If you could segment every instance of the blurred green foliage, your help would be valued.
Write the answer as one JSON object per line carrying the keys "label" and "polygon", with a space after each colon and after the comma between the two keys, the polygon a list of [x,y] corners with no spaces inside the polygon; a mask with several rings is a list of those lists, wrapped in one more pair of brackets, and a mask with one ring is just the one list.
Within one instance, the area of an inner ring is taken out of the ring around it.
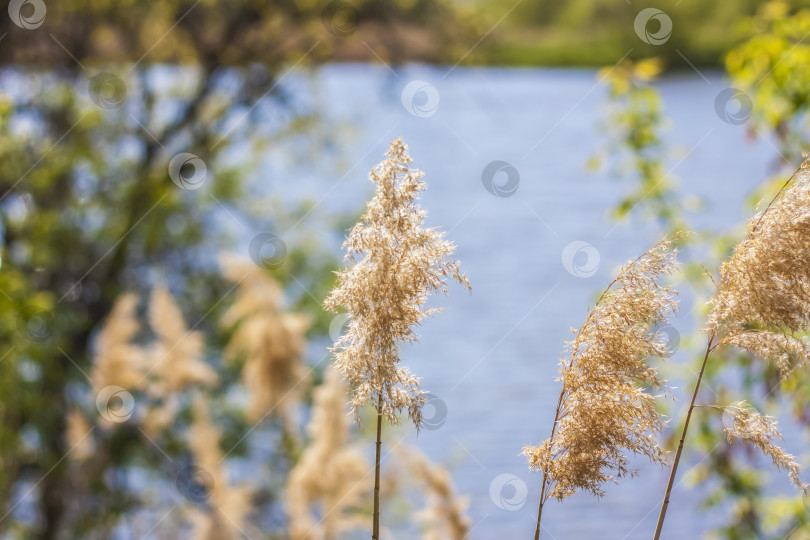
{"label": "blurred green foliage", "polygon": [[[773,177],[765,180],[749,199],[752,206],[765,203],[775,195],[803,159],[803,151],[810,146],[807,118],[810,87],[806,66],[810,49],[803,42],[810,30],[810,9],[792,9],[788,2],[771,2],[762,4],[754,16],[738,21],[743,41],[731,49],[725,57],[726,72],[744,105],[748,99],[751,105],[745,128],[755,137],[770,138],[776,143],[780,158],[774,165]],[[726,523],[708,536],[732,540],[798,538],[810,537],[810,499],[801,495],[774,495],[769,464],[744,445],[728,445],[723,430],[723,419],[710,409],[698,408],[686,447],[691,459],[690,481],[709,487],[710,492],[701,505],[708,511],[724,513]],[[634,189],[616,210],[617,218],[631,211],[658,220],[664,230],[671,231],[685,226],[676,188],[655,180],[670,156],[661,141],[665,124],[656,87],[648,85],[644,61],[633,64],[621,64],[604,72],[610,85],[609,104],[613,107],[607,117],[610,149],[637,166],[620,170],[618,174],[632,183]],[[810,421],[810,375],[803,369],[784,381],[772,362],[723,347],[712,354],[708,362],[699,403],[727,405],[743,398],[756,408],[772,416],[788,415],[804,432],[792,430],[793,437],[806,437]],[[742,223],[732,231],[701,230],[689,237],[683,279],[697,299],[695,314],[699,321],[705,314],[704,299],[711,297],[715,288],[703,269],[717,269],[746,231]],[[674,446],[682,429],[683,418],[676,418],[669,443]],[[695,372],[687,368],[679,373],[688,389],[694,382]],[[699,334],[693,341],[697,350],[705,346]],[[664,185],[662,193],[649,185]],[[695,363],[702,359],[702,353],[695,352]]]}
{"label": "blurred green foliage", "polygon": [[[690,69],[689,63],[698,66],[720,66],[726,52],[743,39],[742,22],[755,13],[764,0],[741,0],[733,2],[707,2],[699,0],[684,0],[677,2],[657,2],[645,4],[606,0],[572,0],[560,3],[550,0],[510,3],[481,0],[476,4],[489,23],[494,24],[505,15],[504,20],[495,28],[489,41],[481,46],[480,55],[475,58],[482,63],[522,65],[597,66],[612,65],[621,57],[636,60],[659,55],[673,69]],[[659,8],[672,20],[672,32],[664,48],[643,42],[634,32],[634,21],[641,9],[650,7]],[[807,0],[796,0],[789,3],[792,7],[809,6]]]}
{"label": "blurred green foliage", "polygon": [[[205,332],[207,360],[219,369],[221,382],[211,395],[231,458],[252,452],[244,413],[229,400],[238,376],[238,366],[222,366],[221,349],[227,337],[217,322],[229,302],[231,285],[220,276],[215,257],[223,249],[248,254],[248,242],[261,232],[282,235],[288,251],[283,263],[267,270],[285,287],[291,308],[311,315],[313,336],[325,336],[331,317],[320,308],[338,262],[321,248],[322,235],[301,222],[312,207],[278,202],[279,193],[249,191],[266,150],[296,136],[307,143],[296,146],[308,160],[335,144],[320,117],[282,84],[288,71],[337,57],[348,59],[373,52],[396,63],[406,58],[440,62],[466,50],[464,39],[473,28],[447,4],[438,0],[366,1],[349,4],[309,0],[160,2],[74,0],[48,3],[43,26],[26,30],[1,16],[0,81],[0,302],[0,358],[0,536],[7,538],[105,538],[141,511],[183,499],[174,483],[191,458],[183,437],[190,418],[185,395],[176,425],[153,444],[136,427],[124,425],[114,430],[94,429],[90,435],[96,449],[93,459],[77,465],[69,457],[66,415],[76,409],[92,424],[98,413],[88,382],[94,337],[117,296],[132,290],[143,299],[157,281],[168,283],[191,328]],[[200,190],[180,189],[167,172],[172,157],[185,151],[200,157],[209,171]],[[263,530],[278,529],[280,486],[275,480],[256,495]],[[277,450],[259,455],[274,480],[290,465]],[[255,432],[271,438],[279,436],[279,425],[268,421]],[[158,493],[137,488],[139,480],[150,479],[160,486]],[[320,217],[319,227],[336,227],[339,220]]]}

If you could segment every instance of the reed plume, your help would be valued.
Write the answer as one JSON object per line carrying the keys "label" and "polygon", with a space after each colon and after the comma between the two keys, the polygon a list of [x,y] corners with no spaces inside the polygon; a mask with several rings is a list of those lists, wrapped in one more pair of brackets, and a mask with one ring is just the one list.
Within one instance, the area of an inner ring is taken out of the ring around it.
{"label": "reed plume", "polygon": [[760,449],[762,453],[770,458],[777,469],[786,471],[794,484],[806,493],[808,485],[803,483],[799,476],[801,469],[792,455],[788,454],[776,444],[776,440],[784,440],[777,427],[777,421],[772,417],[763,415],[747,405],[745,401],[741,401],[735,404],[720,408],[726,417],[731,420],[723,427],[729,443],[743,441]]}
{"label": "reed plume", "polygon": [[469,503],[469,498],[460,496],[456,493],[450,473],[446,468],[432,462],[418,449],[411,447],[399,451],[398,455],[403,459],[409,471],[422,486],[422,491],[428,503],[427,507],[418,514],[425,526],[423,538],[427,540],[464,540],[468,538],[471,526],[471,519],[465,514]]}
{"label": "reed plume", "polygon": [[107,386],[117,386],[131,390],[142,387],[142,378],[146,368],[147,358],[145,351],[132,341],[141,329],[136,314],[138,299],[134,293],[125,293],[118,298],[95,340],[95,348],[90,378],[94,392],[97,393]]}
{"label": "reed plume", "polygon": [[194,421],[189,431],[189,446],[194,456],[196,465],[210,476],[210,485],[203,486],[208,490],[208,507],[205,513],[198,511],[193,514],[194,527],[193,538],[197,540],[234,540],[241,537],[246,524],[251,505],[252,491],[248,486],[233,486],[230,482],[223,463],[224,457],[220,447],[221,432],[212,424],[207,403],[201,394],[196,394],[193,399]]}
{"label": "reed plume", "polygon": [[199,331],[189,329],[177,304],[166,286],[162,284],[154,287],[151,294],[148,314],[150,326],[157,338],[151,349],[151,356],[154,362],[150,369],[151,379],[148,390],[151,395],[159,397],[170,396],[192,385],[206,385],[211,386],[217,383],[218,379],[216,372],[203,360],[204,347],[203,336]]}
{"label": "reed plume", "polygon": [[[731,258],[720,267],[720,278],[715,296],[711,299],[707,325],[709,336],[706,350],[694,389],[661,508],[654,539],[660,538],[684,442],[704,372],[711,353],[720,346],[729,345],[740,348],[774,363],[786,378],[795,369],[807,365],[810,351],[803,337],[810,329],[810,177],[809,162],[805,161],[788,180],[767,207],[750,219],[745,237],[735,248]],[[772,420],[738,404],[722,408],[735,416],[734,425],[748,428],[738,430],[734,436],[752,444],[771,457],[778,468],[787,470],[795,484],[805,490],[807,486],[799,480],[799,465],[773,442],[780,437]]]}
{"label": "reed plume", "polygon": [[543,506],[551,496],[561,501],[581,489],[599,497],[604,494],[602,484],[638,473],[628,465],[628,454],[644,455],[653,462],[664,463],[667,458],[657,439],[664,426],[664,420],[656,407],[657,392],[664,392],[664,381],[658,377],[657,370],[648,363],[651,358],[665,358],[669,353],[666,342],[655,329],[666,324],[668,316],[676,310],[675,291],[660,284],[661,279],[675,270],[677,262],[671,239],[665,239],[623,267],[619,274],[603,293],[568,347],[562,359],[561,377],[562,387],[550,437],[538,446],[528,446],[523,449],[531,468],[543,472],[543,478],[535,539],[539,538]]}
{"label": "reed plume", "polygon": [[338,284],[325,301],[325,308],[335,311],[340,307],[346,308],[350,317],[347,331],[333,349],[335,366],[350,383],[351,400],[355,413],[365,405],[373,405],[377,412],[377,439],[376,446],[373,539],[379,539],[379,479],[382,418],[396,425],[400,413],[405,411],[418,430],[424,401],[417,377],[400,365],[399,342],[416,342],[415,326],[436,310],[426,306],[427,296],[433,292],[447,293],[447,280],[452,279],[469,288],[469,282],[461,272],[459,264],[450,258],[455,248],[438,230],[423,227],[426,212],[418,206],[417,199],[425,187],[422,171],[408,168],[412,160],[400,138],[391,143],[384,161],[370,171],[370,180],[376,184],[375,193],[359,223],[353,227],[344,245],[347,252],[346,259],[356,263],[348,269],[337,273]]}
{"label": "reed plume", "polygon": [[224,351],[226,360],[233,361],[244,356],[245,361],[242,371],[242,379],[250,395],[247,411],[248,419],[255,422],[271,413],[282,419],[288,433],[294,433],[294,409],[310,382],[309,371],[304,362],[306,343],[304,335],[309,325],[308,319],[301,314],[281,312],[282,289],[267,273],[252,262],[229,254],[222,254],[219,259],[224,278],[238,285],[235,302],[222,317],[223,326],[235,329]]}
{"label": "reed plume", "polygon": [[[357,520],[346,512],[359,503],[364,493],[369,492],[365,482],[368,465],[361,451],[355,446],[348,444],[350,423],[346,412],[347,388],[340,374],[333,369],[327,369],[324,383],[314,390],[312,416],[307,428],[311,441],[290,474],[286,492],[286,506],[291,540],[334,540],[343,532],[357,524]],[[311,509],[317,503],[321,503],[322,512],[320,521],[316,521]]]}
{"label": "reed plume", "polygon": [[78,409],[71,409],[66,418],[67,428],[65,434],[66,442],[71,451],[68,455],[72,461],[81,462],[86,460],[92,456],[95,452],[95,447],[93,439],[89,436],[92,430],[90,425],[84,415]]}

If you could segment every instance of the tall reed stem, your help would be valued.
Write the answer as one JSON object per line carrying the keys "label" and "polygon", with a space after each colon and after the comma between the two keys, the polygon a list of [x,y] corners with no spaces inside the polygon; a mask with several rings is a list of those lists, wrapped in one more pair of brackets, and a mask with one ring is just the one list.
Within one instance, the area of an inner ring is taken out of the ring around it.
{"label": "tall reed stem", "polygon": [[372,540],[379,540],[380,502],[380,480],[381,456],[382,407],[383,403],[382,397],[382,393],[380,393],[377,411],[376,451],[375,466],[374,506],[373,515],[373,523]]}
{"label": "tall reed stem", "polygon": [[696,400],[709,355],[712,349],[712,343],[716,333],[712,333],[709,339],[704,357],[688,410],[681,436],[674,460],[671,470],[665,495],[659,516],[655,533],[654,540],[659,540],[666,514],[676,474],[683,448],[685,439]]}
{"label": "tall reed stem", "polygon": [[[548,468],[548,459],[545,465],[545,469],[543,473],[543,478],[540,497],[536,530],[535,533],[534,540],[539,540],[540,534],[542,512],[545,500],[545,494],[547,482],[547,475],[546,471]],[[550,439],[552,442],[556,431],[556,429],[559,418],[562,402],[564,392],[564,388],[559,397],[555,415],[554,423],[552,429]]]}
{"label": "tall reed stem", "polygon": [[[548,465],[551,458],[549,453],[544,467],[537,522],[534,540],[539,540],[541,524],[542,512],[545,500],[545,492],[547,484],[547,475]],[[550,447],[552,447],[555,434],[561,411],[563,399],[566,389],[565,385],[563,384],[558,400],[553,424],[549,441]],[[619,279],[627,268],[631,266],[641,259],[642,255],[633,260],[602,292],[595,305],[599,305],[613,286]],[[593,309],[586,318],[583,328],[589,323],[593,316]],[[571,369],[573,365],[575,350],[567,369]],[[578,334],[577,341],[580,338]]]}

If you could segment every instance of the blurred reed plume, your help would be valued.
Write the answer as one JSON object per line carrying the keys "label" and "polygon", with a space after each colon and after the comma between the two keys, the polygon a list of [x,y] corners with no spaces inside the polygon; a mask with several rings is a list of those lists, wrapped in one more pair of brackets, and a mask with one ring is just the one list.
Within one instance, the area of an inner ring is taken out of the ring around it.
{"label": "blurred reed plume", "polygon": [[[369,489],[366,483],[368,464],[359,448],[349,444],[349,433],[350,423],[346,411],[347,387],[339,373],[331,368],[326,371],[325,382],[314,390],[312,416],[307,428],[310,440],[301,457],[289,476],[286,493],[288,525],[291,540],[334,540],[342,533],[354,527],[367,526],[366,519],[359,515],[353,515],[348,511],[357,505]],[[316,520],[313,509],[318,502],[321,511],[320,520]]]}
{"label": "blurred reed plume", "polygon": [[144,430],[149,436],[154,436],[173,422],[180,408],[179,397],[184,390],[200,385],[215,385],[218,381],[217,373],[204,361],[204,345],[202,333],[189,329],[177,304],[164,284],[153,287],[148,308],[148,320],[155,337],[151,344],[143,346],[134,343],[141,326],[137,317],[137,296],[132,293],[125,293],[118,298],[95,342],[95,352],[90,377],[96,395],[106,386],[118,386],[127,390],[143,390],[151,399],[141,423]]}
{"label": "blurred reed plume", "polygon": [[94,442],[91,436],[92,428],[81,411],[76,409],[72,409],[67,416],[67,422],[66,439],[68,446],[72,450],[68,457],[73,461],[81,462],[87,459],[93,455],[95,451],[95,447]]}
{"label": "blurred reed plume", "polygon": [[415,516],[423,523],[424,529],[423,540],[467,540],[471,526],[471,521],[466,512],[469,502],[469,497],[461,497],[457,494],[453,485],[451,474],[446,468],[432,462],[420,451],[415,446],[397,450],[397,454],[406,465],[408,470],[419,483],[428,505]]}
{"label": "blurred reed plume", "polygon": [[561,501],[581,489],[601,498],[605,482],[637,474],[628,465],[628,454],[644,455],[653,462],[665,463],[666,455],[657,440],[665,422],[656,407],[657,395],[650,392],[664,391],[664,384],[648,361],[653,358],[665,358],[669,353],[666,342],[655,329],[666,324],[668,316],[677,309],[674,290],[659,283],[663,277],[673,272],[677,263],[671,239],[665,239],[634,260],[626,264],[598,300],[574,338],[562,360],[561,376],[562,388],[550,437],[538,446],[527,446],[523,450],[532,469],[542,471],[543,477],[535,538],[539,538],[543,506],[551,496]]}
{"label": "blurred reed plume", "polygon": [[247,521],[247,516],[250,511],[252,492],[248,486],[231,486],[224,464],[224,457],[220,447],[221,432],[211,423],[207,402],[201,394],[195,394],[193,402],[194,421],[190,429],[189,438],[189,446],[194,456],[195,464],[205,472],[197,476],[208,478],[209,482],[203,487],[207,490],[208,504],[205,513],[197,510],[193,513],[194,530],[193,535],[194,540],[232,540],[242,537]]}
{"label": "blurred reed plume", "polygon": [[117,299],[107,319],[95,340],[94,347],[93,365],[90,375],[94,393],[98,394],[106,386],[117,386],[128,389],[140,388],[143,384],[143,375],[147,366],[147,356],[143,349],[132,342],[140,329],[136,311],[138,302],[137,296],[133,293],[125,293]]}
{"label": "blurred reed plume", "polygon": [[438,230],[422,227],[427,212],[417,205],[417,199],[426,186],[421,171],[408,168],[412,160],[399,137],[391,143],[384,161],[370,171],[370,180],[376,184],[375,193],[359,223],[353,227],[343,247],[347,250],[346,259],[355,262],[349,269],[338,272],[338,284],[325,301],[325,308],[335,311],[340,307],[346,308],[350,317],[347,331],[334,347],[334,365],[350,383],[351,399],[355,413],[365,405],[373,405],[377,412],[377,441],[376,446],[373,539],[379,538],[379,474],[382,418],[396,425],[399,413],[406,410],[411,421],[419,428],[424,400],[416,377],[400,365],[399,342],[417,342],[414,327],[436,310],[426,306],[427,296],[433,292],[447,293],[447,279],[453,279],[469,288],[469,282],[461,272],[459,263],[450,258],[455,248]]}
{"label": "blurred reed plume", "polygon": [[311,382],[310,371],[305,365],[303,356],[306,348],[305,333],[310,323],[304,315],[281,312],[283,297],[282,289],[265,271],[250,260],[225,253],[220,255],[220,264],[224,278],[238,285],[235,301],[223,316],[221,322],[223,326],[235,329],[224,351],[226,360],[234,361],[241,357],[245,359],[242,371],[242,379],[249,392],[249,401],[246,413],[249,420],[255,422],[271,414],[281,418],[288,434],[295,434],[294,419],[295,407]]}
{"label": "blurred reed plume", "polygon": [[149,372],[151,378],[148,391],[151,395],[162,397],[172,395],[191,385],[215,385],[218,380],[217,374],[204,360],[204,340],[201,332],[189,329],[177,304],[165,284],[159,284],[152,289],[148,313],[150,327],[157,338],[150,350],[153,363]]}
{"label": "blurred reed plume", "polygon": [[[717,292],[711,300],[707,328],[709,335],[706,350],[687,414],[657,524],[655,539],[660,538],[682,450],[699,389],[711,352],[724,345],[732,345],[775,363],[785,378],[794,370],[808,364],[808,346],[804,338],[810,328],[810,169],[810,161],[805,161],[787,181],[767,207],[750,219],[746,236],[735,248],[731,258],[721,266]],[[738,403],[730,406],[712,406],[732,418],[732,433],[727,432],[730,441],[738,439],[751,443],[772,459],[777,468],[786,470],[795,484],[806,493],[807,487],[799,478],[800,465],[773,442],[781,437],[772,419]]]}
{"label": "blurred reed plume", "polygon": [[150,436],[154,436],[174,422],[180,408],[179,396],[182,391],[199,385],[214,386],[218,381],[217,373],[204,361],[204,342],[202,332],[189,330],[181,311],[165,284],[159,284],[154,287],[150,296],[148,311],[149,324],[156,338],[147,350],[152,361],[149,371],[142,377],[148,381],[146,389],[147,394],[158,402],[149,407],[143,420],[143,429]]}

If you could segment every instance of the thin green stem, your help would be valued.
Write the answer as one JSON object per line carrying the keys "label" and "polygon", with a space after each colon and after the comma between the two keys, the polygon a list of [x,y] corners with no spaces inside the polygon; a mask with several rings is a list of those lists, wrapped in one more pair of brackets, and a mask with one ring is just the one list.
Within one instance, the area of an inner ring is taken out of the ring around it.
{"label": "thin green stem", "polygon": [[382,394],[380,392],[377,413],[376,449],[375,470],[375,476],[373,522],[372,540],[379,540],[380,504],[380,480],[381,456],[382,407],[383,403]]}
{"label": "thin green stem", "polygon": [[709,338],[704,357],[688,410],[681,436],[670,474],[665,495],[659,516],[654,537],[654,540],[659,540],[665,519],[668,506],[684,444],[692,413],[695,407],[695,403],[702,379],[712,347],[712,342],[715,336],[714,331]]}

